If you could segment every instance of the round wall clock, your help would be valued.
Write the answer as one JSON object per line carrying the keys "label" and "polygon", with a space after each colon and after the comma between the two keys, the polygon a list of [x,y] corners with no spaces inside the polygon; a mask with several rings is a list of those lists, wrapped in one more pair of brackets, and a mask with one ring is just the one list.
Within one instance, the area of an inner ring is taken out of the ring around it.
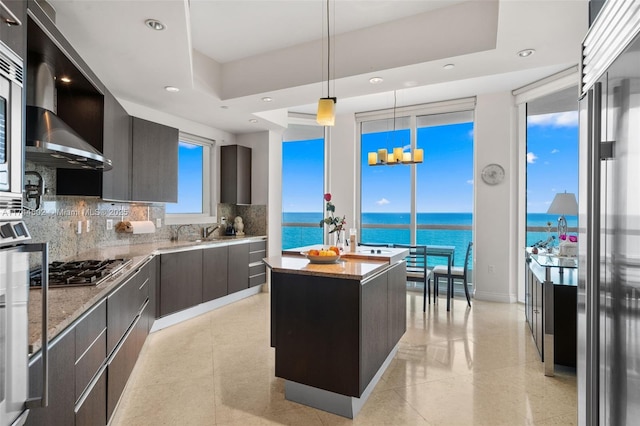
{"label": "round wall clock", "polygon": [[483,168],[482,173],[481,171],[481,176],[484,182],[490,185],[495,185],[503,181],[505,174],[503,167],[498,164],[489,164]]}

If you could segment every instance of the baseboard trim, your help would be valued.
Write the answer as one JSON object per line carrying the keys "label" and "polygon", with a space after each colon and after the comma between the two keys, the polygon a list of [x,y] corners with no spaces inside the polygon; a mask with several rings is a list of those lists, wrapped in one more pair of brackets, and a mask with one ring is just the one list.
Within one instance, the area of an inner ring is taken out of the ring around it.
{"label": "baseboard trim", "polygon": [[216,309],[257,294],[261,292],[263,285],[259,285],[210,301],[195,306],[155,320],[150,332],[151,333],[180,323]]}
{"label": "baseboard trim", "polygon": [[477,290],[474,293],[474,299],[485,301],[505,303],[514,303],[518,301],[516,295],[510,295],[502,293],[488,292]]}

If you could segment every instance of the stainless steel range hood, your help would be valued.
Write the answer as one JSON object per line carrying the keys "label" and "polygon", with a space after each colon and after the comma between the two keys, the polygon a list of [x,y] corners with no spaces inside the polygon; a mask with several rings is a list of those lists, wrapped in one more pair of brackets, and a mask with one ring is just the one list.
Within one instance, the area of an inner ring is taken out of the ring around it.
{"label": "stainless steel range hood", "polygon": [[55,90],[53,74],[48,64],[43,62],[38,66],[34,78],[34,87],[28,94],[26,114],[26,159],[35,162],[56,168],[101,170],[106,171],[112,169],[112,162],[104,157],[100,152],[81,137],[54,113],[54,100]]}

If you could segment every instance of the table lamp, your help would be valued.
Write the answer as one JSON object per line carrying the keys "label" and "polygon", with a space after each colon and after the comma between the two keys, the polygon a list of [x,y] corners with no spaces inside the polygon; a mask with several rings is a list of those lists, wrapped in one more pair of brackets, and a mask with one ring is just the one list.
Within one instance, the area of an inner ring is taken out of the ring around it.
{"label": "table lamp", "polygon": [[550,206],[546,214],[559,214],[558,223],[558,238],[567,233],[567,223],[564,215],[569,215],[574,216],[578,214],[578,204],[574,193],[567,193],[566,191],[563,193],[557,193]]}

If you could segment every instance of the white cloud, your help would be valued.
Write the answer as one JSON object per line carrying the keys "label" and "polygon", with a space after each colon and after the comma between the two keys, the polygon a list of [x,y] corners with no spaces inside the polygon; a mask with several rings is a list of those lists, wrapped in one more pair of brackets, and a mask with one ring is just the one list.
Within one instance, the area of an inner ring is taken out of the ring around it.
{"label": "white cloud", "polygon": [[468,184],[469,184],[473,185],[474,181],[473,179],[470,179],[465,182]]}
{"label": "white cloud", "polygon": [[376,202],[377,205],[383,205],[390,204],[390,201],[385,198],[383,198],[377,201]]}
{"label": "white cloud", "polygon": [[181,141],[179,141],[179,146],[183,148],[189,149],[193,149],[200,148],[200,146],[194,144]]}
{"label": "white cloud", "polygon": [[529,116],[527,120],[530,125],[561,127],[578,127],[578,111],[567,111],[569,112],[554,113],[537,115]]}
{"label": "white cloud", "polygon": [[551,154],[555,154],[560,152],[560,150],[558,149],[553,149],[551,152]]}
{"label": "white cloud", "polygon": [[527,162],[527,163],[531,164],[535,163],[535,162],[538,158],[533,152],[529,152],[526,154]]}

